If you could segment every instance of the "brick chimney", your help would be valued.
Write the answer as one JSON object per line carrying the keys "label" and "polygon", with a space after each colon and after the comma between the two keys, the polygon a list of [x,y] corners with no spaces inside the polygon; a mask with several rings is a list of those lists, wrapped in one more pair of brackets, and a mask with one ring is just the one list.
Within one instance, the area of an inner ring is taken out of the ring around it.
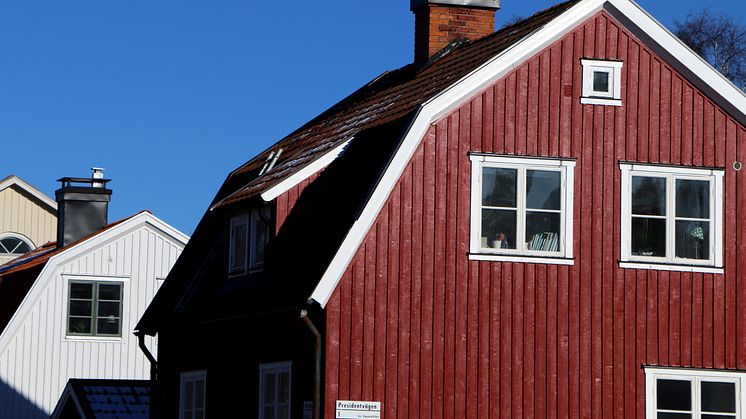
{"label": "brick chimney", "polygon": [[411,0],[411,9],[415,15],[415,64],[421,64],[426,62],[435,54],[454,41],[466,39],[471,40],[480,38],[494,32],[495,14],[500,7],[500,0]]}

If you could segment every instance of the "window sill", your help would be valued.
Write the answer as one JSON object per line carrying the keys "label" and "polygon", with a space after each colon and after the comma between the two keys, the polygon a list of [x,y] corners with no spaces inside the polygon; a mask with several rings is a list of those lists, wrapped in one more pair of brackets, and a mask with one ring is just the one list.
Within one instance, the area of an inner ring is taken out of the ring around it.
{"label": "window sill", "polygon": [[469,253],[468,256],[469,260],[482,261],[516,262],[519,263],[547,264],[558,265],[566,265],[570,266],[574,265],[574,259],[570,258],[533,256],[525,255],[504,254],[484,253]]}
{"label": "window sill", "polygon": [[581,104],[599,105],[616,106],[622,106],[622,100],[620,99],[601,98],[593,97],[581,97]]}
{"label": "window sill", "polygon": [[619,268],[632,269],[655,270],[668,271],[691,272],[699,273],[720,274],[724,274],[724,268],[720,267],[706,266],[688,265],[662,264],[645,262],[625,261],[619,261]]}

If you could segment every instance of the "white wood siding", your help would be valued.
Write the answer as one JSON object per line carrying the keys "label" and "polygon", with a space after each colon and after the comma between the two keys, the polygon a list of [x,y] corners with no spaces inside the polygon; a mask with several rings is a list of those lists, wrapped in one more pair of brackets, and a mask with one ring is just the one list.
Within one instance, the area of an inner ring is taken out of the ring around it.
{"label": "white wood siding", "polygon": [[[137,322],[156,292],[159,285],[157,278],[165,277],[183,249],[183,244],[146,224],[141,223],[136,229],[124,232],[74,259],[62,263],[51,271],[43,271],[35,286],[41,286],[34,301],[29,301],[33,288],[24,304],[30,304],[29,310],[19,319],[20,309],[5,332],[15,332],[7,347],[3,348],[2,339],[10,336],[0,336],[0,385],[9,386],[22,397],[0,387],[0,418],[25,418],[48,417],[54,408],[69,378],[102,378],[149,379],[150,365],[138,346],[137,338],[132,333]],[[122,325],[122,338],[118,340],[85,340],[66,337],[66,326],[68,287],[70,279],[86,279],[93,280],[103,277],[124,278]],[[157,342],[146,339],[152,353],[157,354]]]}
{"label": "white wood siding", "polygon": [[[14,184],[13,186],[0,190],[0,233],[14,233],[22,235],[30,239],[35,247],[40,246],[47,242],[56,240],[57,219],[56,212],[50,209],[45,205],[38,202],[33,196]],[[14,258],[12,257],[0,255],[0,265]]]}

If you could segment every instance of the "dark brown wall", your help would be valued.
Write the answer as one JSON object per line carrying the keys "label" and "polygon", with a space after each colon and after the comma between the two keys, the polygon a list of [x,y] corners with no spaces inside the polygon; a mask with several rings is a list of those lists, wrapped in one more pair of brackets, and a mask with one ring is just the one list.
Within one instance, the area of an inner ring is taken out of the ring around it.
{"label": "dark brown wall", "polygon": [[[746,270],[746,211],[735,212],[746,204],[745,172],[734,172],[731,163],[746,160],[746,131],[631,34],[603,12],[431,127],[353,260],[327,306],[326,375],[326,417],[333,417],[335,400],[382,400],[386,418],[563,417],[644,417],[645,392],[642,365],[746,369],[746,284],[740,278]],[[574,232],[575,266],[468,261],[470,185],[469,151],[576,158]],[[622,160],[725,168],[725,275],[620,269],[617,263],[620,253],[620,172],[618,164]],[[580,105],[582,57],[623,60],[623,107]]]}

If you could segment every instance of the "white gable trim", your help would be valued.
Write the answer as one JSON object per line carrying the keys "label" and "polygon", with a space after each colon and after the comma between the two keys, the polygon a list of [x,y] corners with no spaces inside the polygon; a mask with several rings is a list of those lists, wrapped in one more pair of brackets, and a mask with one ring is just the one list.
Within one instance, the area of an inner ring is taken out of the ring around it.
{"label": "white gable trim", "polygon": [[344,142],[282,181],[268,189],[261,194],[261,198],[266,202],[271,201],[314,174],[323,169],[339,157],[344,151],[353,138]]}
{"label": "white gable trim", "polygon": [[[731,83],[716,71],[631,0],[586,0],[577,4],[541,28],[498,55],[429,101],[423,104],[390,163],[358,219],[354,223],[310,297],[314,301],[325,307],[342,276],[414,153],[427,130],[433,122],[455,109],[475,94],[499,79],[604,8],[609,6],[625,16],[663,48],[667,49],[678,61],[690,68],[699,79],[717,90],[722,90],[721,96],[735,108],[746,110],[746,96]],[[746,120],[744,115],[740,120]]]}
{"label": "white gable trim", "polygon": [[48,209],[54,212],[57,210],[57,203],[52,199],[20,178],[14,175],[11,175],[0,181],[0,191],[12,186],[15,185],[27,192],[49,208]]}
{"label": "white gable trim", "polygon": [[60,253],[53,256],[48,260],[24,298],[9,321],[5,329],[0,336],[0,353],[2,353],[12,341],[25,319],[44,290],[48,279],[53,276],[59,267],[70,260],[92,251],[125,234],[146,225],[151,227],[185,247],[189,237],[164,222],[148,212],[142,212],[114,226],[79,243]]}

